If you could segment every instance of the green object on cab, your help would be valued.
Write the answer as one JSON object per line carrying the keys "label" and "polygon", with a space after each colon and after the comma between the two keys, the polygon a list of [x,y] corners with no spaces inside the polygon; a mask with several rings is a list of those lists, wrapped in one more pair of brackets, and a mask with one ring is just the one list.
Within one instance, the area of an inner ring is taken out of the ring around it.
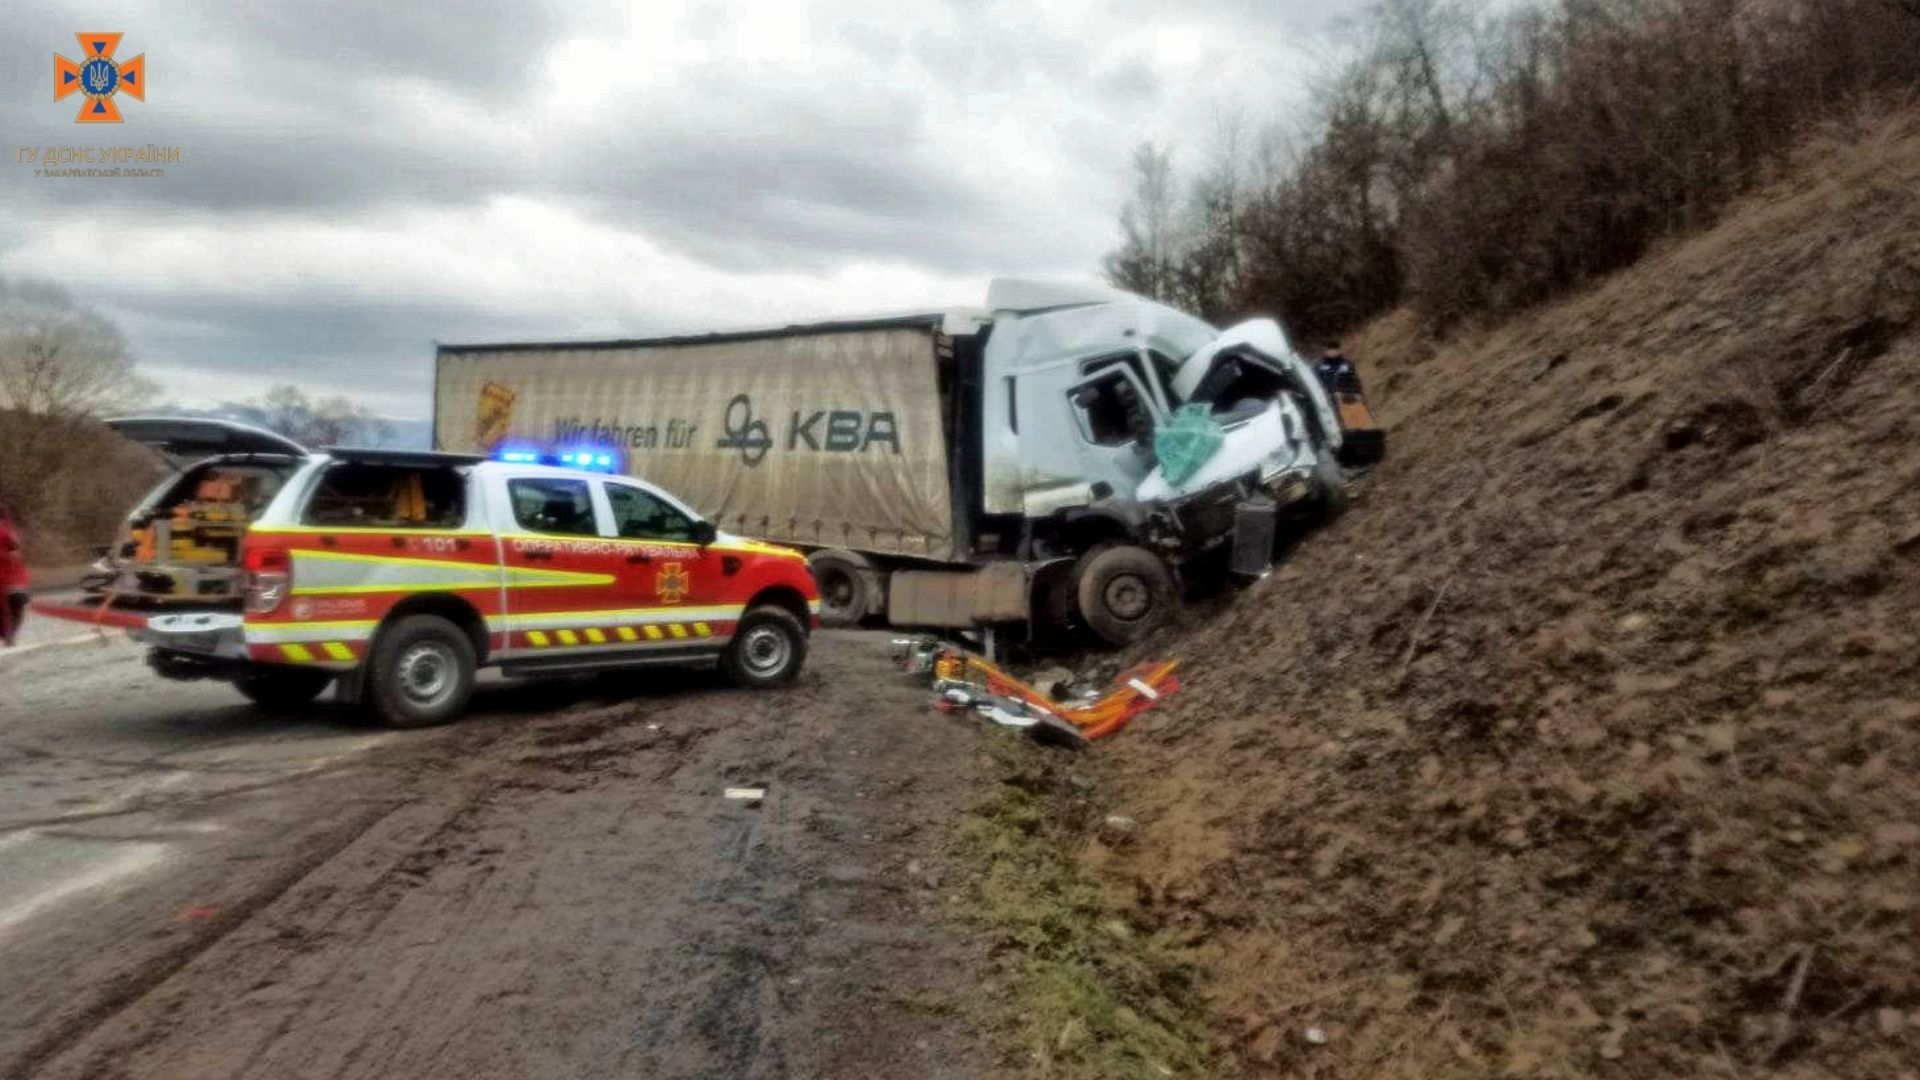
{"label": "green object on cab", "polygon": [[1180,407],[1167,422],[1156,427],[1153,439],[1154,452],[1169,485],[1177,488],[1193,477],[1219,450],[1224,442],[1224,431],[1211,417],[1210,407],[1205,404],[1188,404]]}

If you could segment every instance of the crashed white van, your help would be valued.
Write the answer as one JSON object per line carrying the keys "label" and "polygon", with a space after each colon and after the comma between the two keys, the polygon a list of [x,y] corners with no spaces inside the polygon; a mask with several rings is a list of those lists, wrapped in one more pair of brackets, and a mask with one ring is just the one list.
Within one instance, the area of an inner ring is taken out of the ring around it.
{"label": "crashed white van", "polygon": [[[1278,513],[1338,501],[1340,426],[1326,393],[1271,319],[1219,330],[1197,318],[1120,290],[1085,282],[1003,279],[991,283],[985,307],[742,331],[639,339],[439,346],[436,367],[435,446],[461,452],[588,450],[618,455],[625,470],[675,490],[722,527],[806,548],[821,587],[824,621],[954,629],[1087,627],[1109,642],[1134,641],[1179,603],[1182,580],[1200,565],[1224,562],[1252,576],[1270,564]],[[1206,405],[1219,445],[1196,471],[1172,484],[1155,452],[1155,438],[1182,405]]]}

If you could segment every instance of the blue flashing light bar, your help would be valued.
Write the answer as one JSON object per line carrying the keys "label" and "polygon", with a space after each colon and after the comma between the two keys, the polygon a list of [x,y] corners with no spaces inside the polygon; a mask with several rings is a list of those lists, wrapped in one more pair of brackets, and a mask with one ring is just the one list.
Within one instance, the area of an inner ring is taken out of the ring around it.
{"label": "blue flashing light bar", "polygon": [[617,458],[614,454],[598,449],[578,449],[552,453],[522,448],[496,450],[495,459],[502,462],[520,464],[540,464],[561,466],[599,471],[612,472],[616,467]]}

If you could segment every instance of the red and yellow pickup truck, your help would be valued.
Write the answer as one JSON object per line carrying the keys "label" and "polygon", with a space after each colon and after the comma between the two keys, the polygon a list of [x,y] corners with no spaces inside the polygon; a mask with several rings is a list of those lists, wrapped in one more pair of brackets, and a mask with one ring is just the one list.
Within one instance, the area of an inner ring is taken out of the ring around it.
{"label": "red and yellow pickup truck", "polygon": [[163,677],[229,679],[249,700],[279,708],[303,704],[337,682],[337,697],[363,703],[388,724],[407,728],[445,721],[464,710],[480,667],[496,666],[509,675],[569,674],[656,664],[715,664],[738,684],[756,687],[784,684],[802,668],[820,599],[801,552],[725,534],[667,493],[634,478],[612,474],[606,453],[512,454],[509,460],[424,452],[334,449],[315,453],[269,432],[219,420],[136,418],[111,422],[117,430],[189,464],[143,500],[86,595],[40,602],[35,610],[49,616],[120,627],[150,647],[150,663]]}

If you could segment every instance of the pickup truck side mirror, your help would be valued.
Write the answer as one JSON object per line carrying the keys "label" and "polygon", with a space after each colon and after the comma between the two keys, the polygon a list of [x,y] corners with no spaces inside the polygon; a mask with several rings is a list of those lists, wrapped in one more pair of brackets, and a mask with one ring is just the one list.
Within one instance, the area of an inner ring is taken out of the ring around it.
{"label": "pickup truck side mirror", "polygon": [[712,522],[701,520],[692,523],[689,529],[690,540],[698,545],[705,546],[712,543],[716,540],[718,532],[717,528]]}

